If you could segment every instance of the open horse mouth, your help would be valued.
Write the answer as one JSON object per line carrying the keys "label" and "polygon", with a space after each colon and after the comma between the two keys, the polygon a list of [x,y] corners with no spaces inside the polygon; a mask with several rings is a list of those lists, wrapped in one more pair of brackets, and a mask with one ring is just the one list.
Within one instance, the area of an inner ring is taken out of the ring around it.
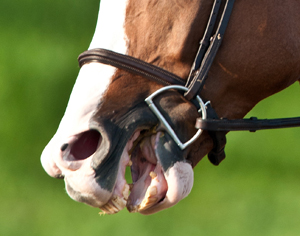
{"label": "open horse mouth", "polygon": [[[67,192],[72,199],[101,209],[104,214],[115,214],[126,207],[131,212],[138,212],[144,214],[151,214],[170,207],[176,204],[190,193],[193,185],[193,170],[191,164],[186,161],[188,151],[180,149],[178,145],[168,133],[160,129],[159,121],[143,101],[117,117],[114,113],[106,113],[103,105],[101,112],[94,114],[85,125],[82,132],[71,132],[76,134],[72,136],[57,134],[58,139],[54,139],[47,146],[43,152],[41,160],[44,168],[51,177],[64,178]],[[170,124],[177,128],[177,132],[183,140],[189,136],[188,128],[181,123],[187,120],[177,116]],[[132,180],[127,183],[125,171],[130,171]]]}
{"label": "open horse mouth", "polygon": [[166,180],[163,173],[161,164],[157,160],[155,152],[155,148],[158,138],[161,133],[153,134],[142,134],[139,130],[134,134],[133,138],[138,137],[134,142],[133,148],[130,150],[131,156],[131,173],[133,184],[132,183],[131,193],[127,203],[127,207],[129,211],[142,211],[147,209],[161,201],[165,198],[168,187]]}
{"label": "open horse mouth", "polygon": [[[159,121],[143,100],[134,104],[130,104],[122,110],[111,112],[108,108],[109,104],[103,103],[90,118],[87,124],[88,129],[66,140],[61,147],[60,157],[57,162],[57,167],[62,168],[62,172],[58,173],[65,177],[66,187],[69,196],[75,200],[101,209],[103,213],[114,214],[127,207],[128,211],[146,214],[151,214],[173,206],[189,194],[193,185],[193,172],[192,165],[186,161],[188,150],[182,150],[170,135],[159,126]],[[197,115],[197,109],[191,105],[187,105],[181,95],[175,91],[171,91],[156,99],[156,103],[168,118],[170,123],[175,129],[181,140],[187,140],[193,131],[186,124],[186,117],[172,115],[173,108],[176,114],[191,108]],[[166,101],[174,103],[169,107],[172,111],[164,109]],[[130,171],[132,180],[127,183],[126,176],[126,171]]]}
{"label": "open horse mouth", "polygon": [[[152,130],[136,130],[128,141],[121,156],[116,183],[112,196],[108,202],[99,208],[106,214],[113,214],[118,212],[126,206],[129,212],[139,212],[143,214],[150,214],[171,206],[176,204],[180,200],[188,195],[193,185],[193,173],[191,165],[185,162],[178,162],[174,163],[169,167],[162,161],[164,157],[161,156],[166,149],[161,147],[162,145],[167,147],[166,143],[162,143],[162,140],[165,140],[165,134],[162,132],[156,132]],[[130,166],[132,183],[128,184],[125,179],[125,171],[127,166]]]}

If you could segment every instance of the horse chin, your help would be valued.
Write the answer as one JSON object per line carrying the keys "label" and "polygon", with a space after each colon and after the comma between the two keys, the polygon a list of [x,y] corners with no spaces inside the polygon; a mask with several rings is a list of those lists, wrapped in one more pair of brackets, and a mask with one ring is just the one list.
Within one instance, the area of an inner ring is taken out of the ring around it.
{"label": "horse chin", "polygon": [[[137,130],[128,141],[123,151],[120,161],[116,184],[111,199],[105,205],[100,207],[104,214],[113,214],[118,212],[126,206],[129,212],[138,212],[144,214],[151,214],[170,207],[174,205],[189,194],[193,185],[193,171],[191,165],[184,161],[181,150],[177,149],[177,152],[173,152],[176,148],[173,147],[175,143],[168,135],[161,132],[157,132],[141,130]],[[130,166],[132,180],[132,184],[126,184],[125,175],[126,166]]]}

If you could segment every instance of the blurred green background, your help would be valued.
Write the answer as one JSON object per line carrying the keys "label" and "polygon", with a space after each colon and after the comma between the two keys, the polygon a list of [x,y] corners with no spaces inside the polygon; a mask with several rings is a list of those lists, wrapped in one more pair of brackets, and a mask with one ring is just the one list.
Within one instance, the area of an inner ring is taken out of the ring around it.
{"label": "blurred green background", "polygon": [[[32,236],[61,235],[137,235],[141,236],[154,235],[158,236],[179,235],[225,235],[235,236],[240,235],[287,236],[300,234],[300,160],[299,156],[300,146],[299,128],[281,130],[261,131],[255,133],[243,132],[229,133],[226,150],[227,158],[219,167],[213,167],[205,157],[195,169],[195,183],[191,194],[176,206],[151,216],[143,216],[139,214],[130,214],[125,210],[113,216],[98,216],[98,210],[72,200],[65,193],[63,181],[50,178],[43,170],[39,160],[41,152],[56,130],[64,111],[73,85],[78,73],[77,58],[78,54],[87,49],[94,32],[98,12],[99,0],[77,0],[51,1],[25,0],[21,1],[1,0],[0,31],[0,169],[0,235],[28,235]],[[274,118],[300,115],[300,102],[299,85],[295,84],[286,90],[260,103],[248,116],[257,116],[261,118]]]}

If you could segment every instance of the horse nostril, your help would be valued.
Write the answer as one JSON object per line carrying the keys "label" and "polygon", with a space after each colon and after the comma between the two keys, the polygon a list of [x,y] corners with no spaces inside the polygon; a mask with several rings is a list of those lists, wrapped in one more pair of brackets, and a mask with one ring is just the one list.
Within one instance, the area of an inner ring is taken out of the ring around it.
{"label": "horse nostril", "polygon": [[[76,160],[82,160],[87,158],[93,154],[97,149],[101,141],[101,137],[100,133],[96,130],[89,130],[87,131],[82,133],[77,140],[73,143],[71,148],[70,153]],[[61,148],[62,149],[66,149],[68,146],[68,144],[64,144]]]}
{"label": "horse nostril", "polygon": [[58,174],[54,176],[54,178],[59,179],[64,179],[64,175],[60,174]]}
{"label": "horse nostril", "polygon": [[61,146],[61,150],[62,152],[66,150],[69,145],[70,144],[66,143]]}

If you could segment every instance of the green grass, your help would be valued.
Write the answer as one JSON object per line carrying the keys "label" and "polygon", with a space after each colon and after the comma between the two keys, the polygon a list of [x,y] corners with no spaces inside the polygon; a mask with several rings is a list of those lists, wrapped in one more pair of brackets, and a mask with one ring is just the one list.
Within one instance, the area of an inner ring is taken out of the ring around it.
{"label": "green grass", "polygon": [[[78,71],[76,56],[88,47],[93,34],[98,12],[98,0],[80,1],[13,1],[3,0],[1,4],[0,25],[1,30],[0,45],[0,167],[0,235],[46,236],[65,235],[137,235],[141,236],[156,235],[179,235],[278,236],[289,236],[300,235],[300,191],[299,128],[267,131],[229,133],[226,151],[227,157],[219,167],[213,167],[205,157],[195,169],[195,183],[191,194],[176,206],[170,209],[151,216],[144,216],[123,211],[114,216],[98,216],[98,210],[73,201],[66,195],[63,181],[50,178],[43,170],[39,160],[41,152],[54,133],[62,116]],[[257,116],[261,118],[270,118],[294,116],[300,115],[300,104],[299,85],[295,84],[286,90],[260,103],[248,116]]]}

